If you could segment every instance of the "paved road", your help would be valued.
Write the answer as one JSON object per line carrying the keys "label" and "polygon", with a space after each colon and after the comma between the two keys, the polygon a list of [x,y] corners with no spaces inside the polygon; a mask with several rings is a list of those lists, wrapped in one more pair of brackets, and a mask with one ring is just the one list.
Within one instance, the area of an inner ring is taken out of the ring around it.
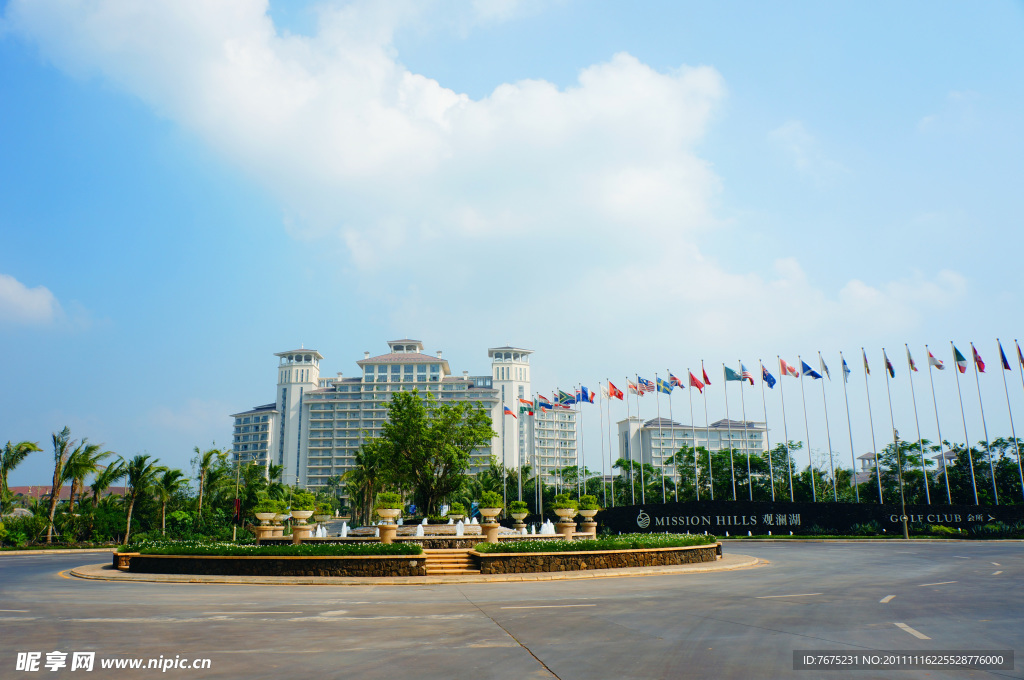
{"label": "paved road", "polygon": [[1024,545],[1020,543],[844,544],[729,543],[725,549],[771,560],[770,566],[735,572],[562,582],[386,587],[297,587],[87,582],[57,573],[101,558],[97,555],[0,556],[0,678],[39,677],[14,671],[16,651],[96,651],[98,669],[86,677],[153,677],[156,671],[99,670],[99,658],[115,657],[210,658],[210,670],[168,670],[166,677],[229,678],[561,678],[565,679],[642,678],[927,677],[931,678],[1024,677],[1024,655],[1012,671],[976,672],[792,671],[793,649],[893,650],[1012,649],[1024,654]]}

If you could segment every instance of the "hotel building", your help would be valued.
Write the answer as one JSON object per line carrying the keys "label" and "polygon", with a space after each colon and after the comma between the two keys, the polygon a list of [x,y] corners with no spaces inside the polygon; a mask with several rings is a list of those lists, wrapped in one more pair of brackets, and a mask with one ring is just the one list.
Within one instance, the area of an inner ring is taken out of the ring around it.
{"label": "hotel building", "polygon": [[755,421],[718,420],[706,427],[681,424],[667,418],[656,418],[642,422],[635,416],[618,422],[618,454],[620,458],[653,465],[658,468],[668,465],[666,461],[684,446],[702,447],[711,452],[732,448],[741,454],[760,455],[766,451],[766,423]]}

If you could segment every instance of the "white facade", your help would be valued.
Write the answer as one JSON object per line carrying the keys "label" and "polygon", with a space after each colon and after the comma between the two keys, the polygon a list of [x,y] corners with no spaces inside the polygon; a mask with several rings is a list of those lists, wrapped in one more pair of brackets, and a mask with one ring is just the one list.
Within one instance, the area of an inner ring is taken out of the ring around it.
{"label": "white facade", "polygon": [[544,482],[550,484],[556,482],[559,470],[567,466],[577,466],[577,420],[578,412],[574,409],[564,409],[556,405],[551,411],[543,410],[536,412],[534,417],[530,418],[534,426],[532,467],[540,473]]}
{"label": "white facade", "polygon": [[636,416],[618,422],[618,454],[620,458],[667,468],[667,460],[685,446],[702,447],[711,452],[732,448],[741,454],[760,455],[766,451],[765,422],[747,421],[718,420],[707,427],[681,424],[666,418],[655,418],[642,423]]}
{"label": "white facade", "polygon": [[[492,363],[492,381],[499,400],[492,414],[495,430],[498,434],[493,443],[493,452],[497,460],[503,462],[507,468],[518,468],[521,461],[529,461],[529,417],[520,417],[520,399],[531,401],[532,397],[529,358],[533,351],[508,346],[488,349],[488,355]],[[503,415],[506,406],[511,410],[515,417]]]}

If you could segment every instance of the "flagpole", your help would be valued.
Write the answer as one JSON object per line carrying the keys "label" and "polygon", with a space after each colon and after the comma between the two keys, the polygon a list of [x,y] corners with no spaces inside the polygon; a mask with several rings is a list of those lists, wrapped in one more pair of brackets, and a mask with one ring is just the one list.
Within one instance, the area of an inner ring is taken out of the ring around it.
{"label": "flagpole", "polygon": [[790,447],[790,441],[788,437],[788,425],[785,413],[784,392],[782,379],[786,373],[782,370],[782,359],[777,354],[780,370],[780,378],[779,382],[784,428],[784,435],[786,442],[785,446],[786,454],[788,477],[791,502],[794,502],[794,492],[792,476],[792,465]]}
{"label": "flagpole", "polygon": [[740,367],[741,383],[741,405],[743,421],[743,450],[746,456],[747,461],[748,483],[748,490],[749,500],[752,501],[752,481],[750,461],[750,454],[748,437],[747,432],[747,424],[745,412],[745,401],[743,391],[745,381],[742,379],[743,369],[742,361],[737,360]]}
{"label": "flagpole", "polygon": [[865,351],[862,346],[862,355],[865,371],[864,375],[865,379],[866,392],[872,443],[877,485],[878,485],[879,499],[880,504],[884,504],[882,489],[880,478],[879,457],[873,426],[873,418],[870,400],[870,393],[868,377],[869,373]]}
{"label": "flagpole", "polygon": [[[601,404],[598,404],[601,448],[602,480],[602,494],[604,507],[608,508],[608,503],[607,499],[608,491],[607,486],[604,481],[605,449],[604,414],[601,408]],[[607,397],[604,393],[608,390],[602,390],[599,382],[599,391],[604,401],[607,401]]]}
{"label": "flagpole", "polygon": [[503,504],[507,506],[506,461],[506,451],[507,447],[506,434],[506,422],[507,417],[505,411],[506,407],[505,398],[505,385],[502,385],[501,391],[502,395],[502,470]]}
{"label": "flagpole", "polygon": [[[671,439],[672,443],[671,448],[675,450],[675,425],[673,413],[672,397],[672,393],[675,387],[672,383],[672,375],[670,370],[666,369],[669,379],[669,402],[671,429]],[[678,464],[673,462],[673,477],[675,492],[675,502],[678,502],[678,490],[680,479],[678,472]]]}
{"label": "flagpole", "polygon": [[932,374],[933,358],[927,345],[925,345],[927,353],[929,354],[928,365],[928,370],[929,378],[933,400],[933,406],[935,414],[938,435],[939,455],[942,467],[943,475],[947,492],[947,500],[950,505],[952,504],[951,491],[946,466],[946,457],[942,449],[944,444],[941,432],[941,428],[938,414],[937,405]]}
{"label": "flagpole", "polygon": [[[712,502],[714,499],[713,476],[712,454],[710,447],[710,430],[707,406],[707,394],[702,392],[704,399],[705,421],[705,435],[708,446],[707,446],[709,466],[709,481],[710,495]],[[702,372],[702,377],[705,377],[703,360],[701,360]]]}
{"label": "flagpole", "polygon": [[725,405],[730,461],[730,465],[732,489],[732,500],[736,501],[736,484],[734,468],[733,451],[733,445],[731,433],[731,422],[729,414],[728,393],[728,380],[725,374],[725,366],[723,362],[723,384],[725,399]]}
{"label": "flagpole", "polygon": [[1001,343],[997,337],[997,343],[999,344],[1001,368],[1001,372],[1004,384],[1004,390],[1006,398],[1011,427],[1011,434],[1013,438],[1018,458],[1018,465],[1021,482],[1021,486],[1022,496],[1024,496],[1024,467],[1021,462],[1021,456],[1019,443],[1016,437],[1009,397],[1007,383],[1005,376],[1006,370],[1010,370],[1008,361],[1003,364],[1005,357]]}
{"label": "flagpole", "polygon": [[986,447],[986,452],[989,460],[990,470],[993,487],[994,499],[995,505],[999,505],[998,493],[994,473],[994,468],[993,457],[990,444],[980,389],[980,381],[978,367],[978,354],[971,341],[972,356],[979,401],[979,405],[982,421]]}
{"label": "flagpole", "polygon": [[764,377],[765,369],[762,360],[759,359],[759,364],[762,370],[762,379],[761,383],[762,401],[764,412],[765,431],[766,449],[768,453],[768,459],[770,475],[770,485],[772,502],[775,502],[774,476],[769,433],[766,404],[764,389]]}
{"label": "flagpole", "polygon": [[[661,469],[663,505],[666,501],[665,471],[664,460],[663,430],[660,415],[660,399],[659,378],[657,373],[655,373],[655,379],[656,409],[659,426],[659,456],[660,460],[659,465]],[[652,447],[652,463],[654,462],[653,457],[653,444]]]}
{"label": "flagpole", "polygon": [[580,400],[576,402],[579,404],[579,413],[578,418],[579,426],[578,430],[579,434],[579,456],[577,462],[578,472],[577,476],[578,486],[578,500],[582,495],[582,490],[585,490],[585,476],[586,472],[585,457],[584,427],[583,423],[582,394],[580,390]]}
{"label": "flagpole", "polygon": [[852,436],[852,426],[849,409],[847,383],[848,377],[848,366],[841,351],[840,353],[842,366],[843,380],[844,400],[848,422],[848,431],[851,450],[851,458],[852,470],[851,483],[855,490],[855,499],[859,505],[859,485],[856,480],[857,472],[855,452]]}
{"label": "flagpole", "polygon": [[966,420],[959,380],[960,369],[956,358],[957,350],[951,340],[951,347],[953,351],[954,365],[956,369],[955,375],[962,416],[965,437],[966,447],[968,455],[970,468],[974,505],[979,505],[973,463],[973,459],[970,442],[967,432]]}
{"label": "flagpole", "polygon": [[[828,419],[826,398],[824,385],[825,381],[823,376],[821,380],[824,413],[827,438],[827,444],[829,449],[830,469],[832,478],[834,497],[834,503],[838,501],[833,450],[831,444],[830,431]],[[823,359],[819,350],[819,362],[820,366],[824,366]],[[830,374],[828,379],[830,380]]]}
{"label": "flagpole", "polygon": [[612,436],[610,411],[611,395],[611,385],[610,380],[606,378],[606,382],[608,385],[608,396],[606,400],[606,412],[608,424],[608,431],[607,435],[608,439],[608,459],[609,463],[608,472],[610,483],[610,489],[612,500],[612,507],[615,507],[613,464],[613,448],[611,440]]}
{"label": "flagpole", "polygon": [[690,375],[693,375],[688,367],[687,370],[687,375],[689,407],[690,412],[692,445],[695,463],[695,498],[699,503],[699,478],[698,455],[697,451],[694,418],[693,414],[692,393],[692,387],[690,384]]}
{"label": "flagpole", "polygon": [[807,442],[809,461],[809,468],[811,481],[812,497],[812,502],[816,502],[816,487],[814,475],[814,467],[809,436],[809,427],[806,406],[806,400],[803,380],[805,371],[803,369],[804,362],[799,354],[798,359],[801,364],[801,369],[799,378],[801,390],[803,411],[805,420],[805,431]]}
{"label": "flagpole", "polygon": [[925,466],[925,457],[918,417],[918,412],[916,404],[916,395],[914,391],[913,380],[913,376],[916,366],[911,363],[911,356],[909,350],[909,346],[905,343],[908,359],[908,371],[910,382],[915,418],[915,423],[917,430],[919,446],[919,450],[921,457],[921,468],[924,487],[926,494],[926,504],[930,505],[930,493],[927,472]]}
{"label": "flagpole", "polygon": [[[885,369],[887,396],[896,457],[896,461],[901,502],[901,507],[905,507],[905,499],[902,475],[902,468],[901,453],[897,431],[895,427],[894,420],[889,380],[890,376],[890,363],[885,350],[883,347],[883,355],[885,362]],[[906,519],[903,520],[904,534],[904,538],[908,538]]]}
{"label": "flagpole", "polygon": [[[517,459],[518,463],[517,469],[518,485],[518,500],[521,502],[523,498],[523,483],[522,479],[523,457],[520,453],[519,446],[521,437],[517,436]],[[519,424],[517,422],[517,435],[520,428]],[[527,411],[527,418],[529,418],[530,411]],[[518,405],[521,406],[521,401]]]}
{"label": "flagpole", "polygon": [[[641,503],[645,505],[645,477],[643,463],[643,439],[642,435],[643,429],[643,423],[639,407],[641,395],[639,378],[638,374],[635,375],[636,381],[636,399],[638,419],[638,431],[639,459],[641,482]],[[652,464],[653,462],[653,454],[652,456]]]}
{"label": "flagpole", "polygon": [[629,459],[630,467],[630,472],[629,476],[631,493],[631,504],[635,506],[635,487],[633,463],[633,455],[630,444],[631,435],[630,430],[630,412],[628,398],[629,386],[630,382],[627,376],[626,381],[627,389],[624,395],[627,408],[626,450]]}

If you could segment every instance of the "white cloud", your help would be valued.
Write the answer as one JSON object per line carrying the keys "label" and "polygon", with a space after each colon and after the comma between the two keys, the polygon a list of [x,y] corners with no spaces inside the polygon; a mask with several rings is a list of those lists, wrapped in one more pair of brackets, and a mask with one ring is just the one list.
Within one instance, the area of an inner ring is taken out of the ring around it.
{"label": "white cloud", "polygon": [[924,116],[918,121],[917,128],[920,133],[940,133],[966,130],[973,126],[975,119],[975,105],[981,99],[976,91],[966,90],[964,91],[951,91],[947,93],[945,100],[939,111]]}
{"label": "white cloud", "polygon": [[[188,129],[277,195],[285,209],[287,229],[295,237],[343,247],[359,270],[360,291],[390,310],[396,326],[440,339],[470,321],[479,337],[561,337],[585,326],[603,328],[607,341],[661,343],[700,332],[708,341],[739,342],[739,326],[769,338],[793,338],[811,328],[854,329],[913,308],[903,300],[940,306],[963,287],[953,274],[878,285],[852,281],[840,290],[826,292],[809,280],[796,260],[780,260],[769,274],[735,273],[730,264],[702,256],[699,245],[721,225],[715,214],[722,181],[696,150],[727,90],[720,74],[709,66],[657,71],[626,52],[580,70],[577,82],[565,88],[540,79],[498,84],[486,97],[474,99],[402,66],[391,39],[396,27],[424,18],[433,9],[414,4],[363,2],[323,6],[316,36],[278,35],[262,1],[159,0],[130,4],[110,0],[87,3],[11,0],[7,12],[7,27],[39,43],[43,53],[68,72],[104,77]],[[802,172],[820,179],[841,171],[801,122],[794,119],[769,135]],[[493,22],[522,11],[519,3],[502,3],[481,14],[470,6],[468,23]],[[537,293],[513,297],[508,314],[490,318],[494,301],[520,289]],[[652,317],[663,319],[648,335],[637,334],[631,321]]]}
{"label": "white cloud", "polygon": [[61,313],[60,305],[50,290],[43,286],[28,287],[10,275],[0,274],[0,323],[34,325],[52,324]]}

